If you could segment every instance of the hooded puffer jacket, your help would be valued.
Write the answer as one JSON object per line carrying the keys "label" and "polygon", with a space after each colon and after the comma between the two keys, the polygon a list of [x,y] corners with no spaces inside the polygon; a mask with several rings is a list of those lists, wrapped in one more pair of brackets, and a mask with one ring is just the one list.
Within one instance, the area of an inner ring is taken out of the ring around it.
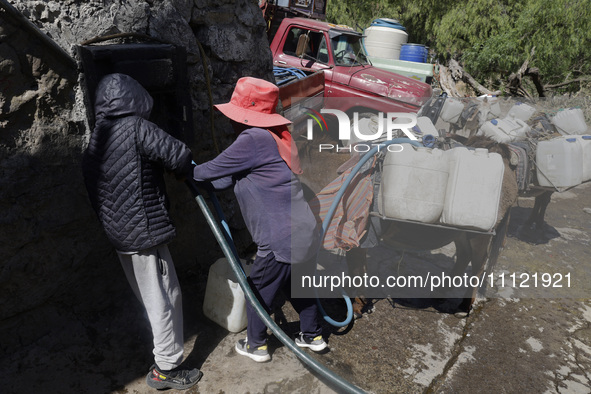
{"label": "hooded puffer jacket", "polygon": [[111,74],[104,77],[97,87],[95,104],[96,124],[83,158],[82,168],[90,201],[108,237],[117,250],[124,252],[136,252],[168,242],[177,234],[168,212],[168,203],[163,174],[165,170],[173,172],[179,177],[192,175],[192,154],[187,146],[147,120],[152,109],[153,101],[148,92],[134,79],[124,74]]}

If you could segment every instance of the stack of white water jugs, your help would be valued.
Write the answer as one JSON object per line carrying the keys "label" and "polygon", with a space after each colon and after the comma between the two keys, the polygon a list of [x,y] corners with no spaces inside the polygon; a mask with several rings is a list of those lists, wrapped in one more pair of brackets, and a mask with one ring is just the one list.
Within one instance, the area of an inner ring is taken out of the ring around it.
{"label": "stack of white water jugs", "polygon": [[515,141],[524,140],[531,129],[526,122],[528,121],[535,112],[535,108],[524,103],[517,102],[509,111],[505,118],[496,118],[485,122],[480,128],[477,134],[487,136],[500,143],[509,143]]}
{"label": "stack of white water jugs", "polygon": [[560,111],[550,119],[562,136],[557,138],[538,142],[536,153],[536,172],[538,184],[542,186],[561,188],[573,187],[583,182],[591,180],[591,135],[586,124],[582,110],[578,108],[568,108]]}
{"label": "stack of white water jugs", "polygon": [[496,224],[504,169],[503,159],[496,153],[490,153],[485,149],[471,150],[465,147],[457,147],[447,151],[413,146],[409,144],[402,144],[403,150],[399,152],[388,152],[383,162],[383,171],[378,199],[378,211],[384,217],[394,219],[415,221],[425,223],[437,223],[456,227],[490,231]]}
{"label": "stack of white water jugs", "polygon": [[536,162],[537,168],[536,172],[538,184],[542,186],[561,188],[572,187],[587,181],[591,180],[591,135],[567,135],[552,139],[538,142],[536,153]]}

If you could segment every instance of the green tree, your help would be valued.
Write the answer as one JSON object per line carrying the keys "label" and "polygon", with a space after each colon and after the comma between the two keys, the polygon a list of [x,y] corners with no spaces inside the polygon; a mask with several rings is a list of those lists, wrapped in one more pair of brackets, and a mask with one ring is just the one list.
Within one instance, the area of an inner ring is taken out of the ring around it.
{"label": "green tree", "polygon": [[[519,68],[535,48],[535,53],[529,65],[539,68],[541,77],[545,84],[558,83],[566,79],[591,74],[591,2],[584,0],[565,1],[555,0],[504,1],[480,0],[476,2],[470,2],[470,9],[462,10],[457,7],[445,14],[436,32],[438,38],[436,48],[442,59],[448,57],[455,57],[462,61],[466,69],[479,79],[493,79],[500,81]],[[487,8],[490,12],[484,13]]]}
{"label": "green tree", "polygon": [[[409,35],[409,42],[429,45],[439,62],[445,64],[452,58],[458,60],[469,73],[493,90],[504,85],[508,76],[517,70],[529,58],[529,67],[538,67],[543,84],[559,84],[572,79],[584,79],[591,75],[591,0],[477,0],[465,1],[418,0],[414,1],[388,0],[329,0],[327,18],[330,22],[345,24],[361,30],[369,26],[373,19],[383,17],[398,19],[405,27]],[[578,89],[579,85],[564,85],[564,89]],[[533,58],[529,57],[535,47]]]}

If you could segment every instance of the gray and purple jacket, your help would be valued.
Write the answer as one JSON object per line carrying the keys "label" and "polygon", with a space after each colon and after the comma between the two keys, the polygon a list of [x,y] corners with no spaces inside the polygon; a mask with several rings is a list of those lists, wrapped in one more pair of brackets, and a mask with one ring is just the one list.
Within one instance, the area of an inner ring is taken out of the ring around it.
{"label": "gray and purple jacket", "polygon": [[235,142],[214,159],[194,167],[194,180],[199,181],[211,181],[215,189],[224,189],[232,185],[248,229],[258,248],[257,254],[263,257],[270,252],[274,253],[277,261],[296,264],[309,260],[318,252],[319,240],[319,228],[313,214],[304,198],[301,183],[281,157],[276,142],[268,129],[252,128],[242,132]]}

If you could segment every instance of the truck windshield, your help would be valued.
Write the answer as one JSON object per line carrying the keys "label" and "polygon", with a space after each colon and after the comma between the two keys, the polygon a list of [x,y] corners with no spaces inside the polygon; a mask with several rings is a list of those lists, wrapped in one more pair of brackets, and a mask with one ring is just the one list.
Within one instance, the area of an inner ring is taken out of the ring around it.
{"label": "truck windshield", "polygon": [[369,64],[362,46],[361,40],[362,36],[358,35],[339,33],[332,31],[329,33],[331,40],[334,61],[337,66],[348,66],[365,65]]}

